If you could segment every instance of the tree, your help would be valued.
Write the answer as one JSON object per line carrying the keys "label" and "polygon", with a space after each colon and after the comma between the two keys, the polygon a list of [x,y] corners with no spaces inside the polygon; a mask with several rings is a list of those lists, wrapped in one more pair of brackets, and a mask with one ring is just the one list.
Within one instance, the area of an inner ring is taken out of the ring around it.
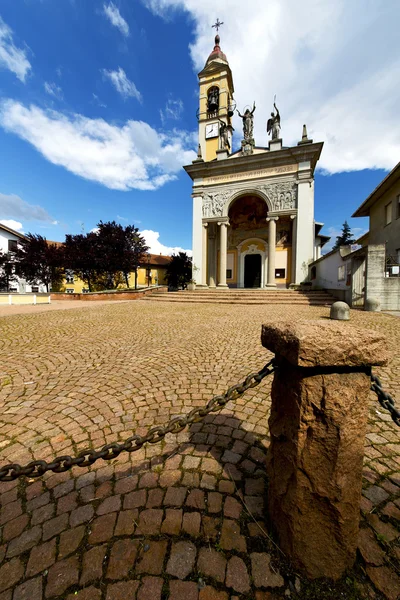
{"label": "tree", "polygon": [[0,290],[9,291],[10,284],[16,280],[15,271],[15,264],[14,253],[4,253],[0,251]]}
{"label": "tree", "polygon": [[187,287],[187,283],[192,279],[192,259],[184,252],[179,252],[177,255],[173,254],[166,271],[166,277],[169,287],[185,289]]}
{"label": "tree", "polygon": [[45,237],[35,234],[28,233],[25,239],[18,240],[18,247],[15,256],[17,274],[25,278],[31,284],[44,284],[48,293],[51,284],[57,285],[62,282],[63,274],[63,248],[47,241]]}
{"label": "tree", "polygon": [[342,228],[342,232],[340,236],[337,236],[336,241],[332,249],[332,250],[336,250],[341,246],[353,244],[355,243],[355,240],[351,231],[351,229],[346,220],[343,224]]}
{"label": "tree", "polygon": [[124,263],[122,268],[126,281],[127,287],[129,287],[129,273],[133,271],[135,275],[135,289],[137,289],[137,281],[138,269],[149,249],[144,238],[139,233],[139,229],[130,225],[125,228],[126,243]]}
{"label": "tree", "polygon": [[73,270],[78,277],[88,285],[89,291],[92,291],[101,274],[101,267],[99,259],[99,251],[98,236],[94,231],[87,234],[76,234],[78,235],[67,234],[65,241],[65,267]]}

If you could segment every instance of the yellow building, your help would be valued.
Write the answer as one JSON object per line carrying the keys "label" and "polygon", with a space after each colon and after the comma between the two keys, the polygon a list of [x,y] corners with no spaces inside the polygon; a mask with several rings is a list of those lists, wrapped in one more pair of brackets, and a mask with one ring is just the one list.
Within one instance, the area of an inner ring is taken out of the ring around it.
{"label": "yellow building", "polygon": [[[147,254],[138,270],[137,286],[141,288],[167,284],[166,279],[166,269],[172,257],[162,255]],[[63,282],[58,291],[72,294],[75,293],[88,293],[89,291],[87,284],[74,274],[72,270],[66,270]],[[135,285],[135,275],[133,271],[129,276],[129,288],[134,289]],[[126,288],[125,281],[118,286],[118,290]]]}

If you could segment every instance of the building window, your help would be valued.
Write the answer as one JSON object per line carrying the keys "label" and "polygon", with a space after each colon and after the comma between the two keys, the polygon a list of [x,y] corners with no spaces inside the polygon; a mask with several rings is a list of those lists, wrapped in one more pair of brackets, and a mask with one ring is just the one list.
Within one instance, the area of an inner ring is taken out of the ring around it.
{"label": "building window", "polygon": [[32,293],[38,293],[39,291],[39,287],[37,286],[32,286],[31,291],[32,289]]}
{"label": "building window", "polygon": [[89,289],[87,288],[82,288],[82,293],[89,293]]}
{"label": "building window", "polygon": [[338,281],[344,281],[346,276],[346,272],[345,265],[343,265],[338,267]]}
{"label": "building window", "polygon": [[232,279],[232,269],[227,269],[226,272],[226,278],[228,279]]}
{"label": "building window", "polygon": [[279,269],[275,269],[275,278],[285,279],[285,269],[283,268],[277,268]]}
{"label": "building window", "polygon": [[391,202],[385,206],[385,225],[387,225],[391,223],[392,219],[392,204]]}
{"label": "building window", "polygon": [[400,196],[399,194],[396,198],[396,217],[397,219],[400,218]]}
{"label": "building window", "polygon": [[8,242],[8,252],[16,252],[17,250],[17,242],[18,241],[9,239]]}
{"label": "building window", "polygon": [[74,275],[73,271],[68,269],[68,270],[65,271],[65,275],[66,283],[74,283]]}
{"label": "building window", "polygon": [[68,294],[72,294],[74,293],[74,289],[72,288],[66,288],[66,293]]}

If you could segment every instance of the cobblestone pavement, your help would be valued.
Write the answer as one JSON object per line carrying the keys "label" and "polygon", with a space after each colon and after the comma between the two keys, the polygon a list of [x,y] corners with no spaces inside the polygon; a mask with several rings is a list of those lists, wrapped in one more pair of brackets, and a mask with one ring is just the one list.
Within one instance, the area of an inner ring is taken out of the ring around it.
{"label": "cobblestone pavement", "polygon": [[[60,474],[46,474],[41,480],[22,480],[1,484],[0,541],[0,600],[63,598],[82,600],[237,600],[241,599],[272,600],[278,598],[397,598],[400,590],[400,432],[371,394],[361,510],[359,553],[355,568],[339,582],[307,582],[294,572],[269,538],[264,505],[264,465],[267,448],[270,378],[221,412],[177,435],[168,435],[164,442],[119,457],[110,464],[100,461],[91,467]],[[329,310],[321,307],[184,305],[138,301],[115,305],[93,305],[80,309],[11,316],[0,319],[0,406],[0,464],[71,453],[124,438],[198,406],[263,365],[270,356],[260,344],[261,323],[271,320],[326,317]],[[352,312],[352,323],[385,332],[393,358],[388,366],[376,370],[386,388],[400,400],[400,320],[384,314]]]}

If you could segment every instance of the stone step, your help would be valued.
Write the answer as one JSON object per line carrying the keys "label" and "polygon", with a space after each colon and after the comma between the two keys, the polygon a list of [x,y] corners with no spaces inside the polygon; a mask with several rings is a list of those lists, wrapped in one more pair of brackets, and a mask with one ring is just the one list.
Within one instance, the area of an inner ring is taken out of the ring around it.
{"label": "stone step", "polygon": [[194,298],[169,295],[166,294],[158,296],[152,295],[143,298],[144,301],[157,302],[188,303],[194,304],[198,303],[219,304],[230,304],[253,305],[288,305],[323,306],[330,306],[335,300],[334,298],[316,299],[286,299],[274,298],[276,299],[258,298],[251,299],[245,298],[233,298],[227,297],[223,298],[219,297],[209,298]]}

